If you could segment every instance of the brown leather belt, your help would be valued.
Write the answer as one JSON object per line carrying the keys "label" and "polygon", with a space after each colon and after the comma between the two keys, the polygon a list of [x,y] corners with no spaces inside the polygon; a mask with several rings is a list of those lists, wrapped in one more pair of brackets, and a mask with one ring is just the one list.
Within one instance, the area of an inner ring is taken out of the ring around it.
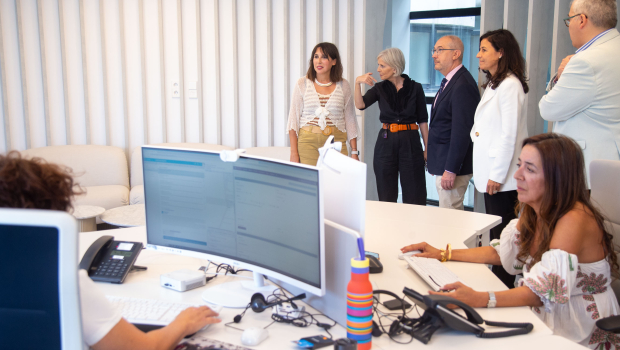
{"label": "brown leather belt", "polygon": [[392,132],[395,132],[407,130],[418,130],[418,125],[414,123],[412,124],[391,124],[383,123],[383,129],[389,129],[391,133]]}

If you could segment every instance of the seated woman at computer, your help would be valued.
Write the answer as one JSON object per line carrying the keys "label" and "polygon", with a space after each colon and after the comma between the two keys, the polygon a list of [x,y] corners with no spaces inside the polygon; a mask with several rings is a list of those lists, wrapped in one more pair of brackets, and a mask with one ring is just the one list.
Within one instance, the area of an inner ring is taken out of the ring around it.
{"label": "seated woman at computer", "polygon": [[512,220],[503,231],[499,240],[493,240],[488,247],[442,251],[422,242],[402,248],[403,252],[418,250],[423,251],[418,256],[440,259],[444,256],[451,256],[451,260],[501,265],[512,275],[523,273],[517,288],[498,292],[478,292],[458,282],[446,285],[441,289],[450,292],[441,294],[451,296],[475,307],[493,307],[493,293],[497,307],[528,306],[557,334],[586,346],[596,348],[605,343],[615,343],[616,337],[597,328],[594,323],[599,319],[618,314],[620,310],[614,293],[610,287],[612,276],[618,276],[618,264],[612,241],[612,235],[605,229],[603,216],[591,203],[586,185],[583,154],[576,142],[567,137],[556,134],[541,134],[524,140],[516,174],[520,218]]}
{"label": "seated woman at computer", "polygon": [[334,140],[342,143],[341,153],[348,156],[347,141],[350,142],[352,158],[358,160],[357,140],[358,128],[351,88],[348,82],[342,78],[343,68],[337,47],[331,43],[324,42],[316,45],[312,52],[306,76],[300,78],[294,88],[287,125],[291,148],[290,161],[311,165],[317,164],[319,154],[318,149],[322,147],[330,135],[334,135]]}
{"label": "seated woman at computer", "polygon": [[[100,292],[84,270],[79,270],[80,305],[82,316],[82,328],[84,341],[95,350],[104,349],[172,349],[187,335],[192,334],[208,324],[220,322],[215,312],[205,306],[187,309],[180,313],[176,319],[166,327],[148,333],[144,333],[122,318],[119,312],[112,307],[105,296]],[[57,165],[49,164],[38,158],[30,160],[22,159],[18,152],[11,152],[6,155],[0,155],[0,207],[13,208],[49,209],[66,211],[70,209],[73,196],[80,193],[74,190],[74,182],[69,173]]]}

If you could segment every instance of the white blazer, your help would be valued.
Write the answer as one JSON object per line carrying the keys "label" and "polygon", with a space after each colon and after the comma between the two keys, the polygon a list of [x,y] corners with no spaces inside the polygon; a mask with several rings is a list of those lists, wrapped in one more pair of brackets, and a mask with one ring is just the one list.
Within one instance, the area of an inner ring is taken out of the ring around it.
{"label": "white blazer", "polygon": [[520,81],[512,73],[494,90],[487,86],[476,110],[474,124],[470,134],[473,144],[473,178],[476,189],[485,194],[487,185],[489,179],[501,184],[499,192],[517,190],[516,181],[513,176],[517,169],[517,160],[520,154],[522,142],[527,137],[527,122],[524,108],[525,94]]}
{"label": "white blazer", "polygon": [[617,29],[613,29],[597,40],[587,49],[572,57],[557,83],[547,95],[543,96],[539,103],[540,112],[543,119],[554,122],[553,131],[573,138],[583,150],[589,185],[589,165],[592,160],[597,159],[620,160],[620,68],[618,61],[620,54],[620,34]]}

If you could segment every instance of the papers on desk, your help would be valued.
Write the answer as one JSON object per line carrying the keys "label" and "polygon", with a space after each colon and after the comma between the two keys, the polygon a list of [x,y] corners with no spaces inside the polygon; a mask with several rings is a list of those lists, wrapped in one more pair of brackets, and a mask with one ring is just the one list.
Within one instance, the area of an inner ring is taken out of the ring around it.
{"label": "papers on desk", "polygon": [[223,342],[216,340],[211,339],[200,336],[192,336],[181,343],[175,347],[175,350],[194,350],[213,349],[236,350],[252,350],[252,349],[245,347]]}

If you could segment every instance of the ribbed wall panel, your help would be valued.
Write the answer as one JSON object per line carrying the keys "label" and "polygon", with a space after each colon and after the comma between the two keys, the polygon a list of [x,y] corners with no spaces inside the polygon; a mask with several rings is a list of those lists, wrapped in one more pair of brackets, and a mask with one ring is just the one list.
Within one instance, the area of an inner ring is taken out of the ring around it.
{"label": "ribbed wall panel", "polygon": [[[312,48],[320,41],[331,41],[339,45],[345,77],[350,80],[362,73],[363,39],[364,21],[364,0],[52,0],[0,0],[0,152],[53,145],[76,144],[112,145],[124,148],[129,155],[132,148],[144,144],[166,142],[205,142],[241,147],[289,145],[286,124],[295,82],[306,73]],[[189,96],[189,89],[196,85],[197,97]],[[174,83],[179,85],[179,96],[173,96]]]}

